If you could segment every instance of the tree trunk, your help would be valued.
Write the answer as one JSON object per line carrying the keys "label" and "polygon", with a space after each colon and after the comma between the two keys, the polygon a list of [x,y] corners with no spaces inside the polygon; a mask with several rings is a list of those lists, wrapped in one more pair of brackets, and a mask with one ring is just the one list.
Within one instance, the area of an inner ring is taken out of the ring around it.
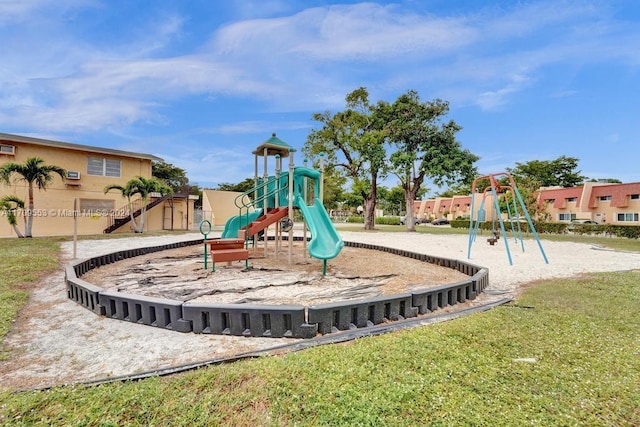
{"label": "tree trunk", "polygon": [[138,231],[136,232],[140,233],[143,233],[144,231],[144,227],[146,212],[146,201],[145,199],[142,203],[140,218],[140,226]]}
{"label": "tree trunk", "polygon": [[413,206],[415,197],[417,192],[417,188],[418,187],[414,186],[410,189],[405,186],[405,205],[406,211],[405,220],[405,224],[407,227],[407,231],[415,231],[415,219]]}
{"label": "tree trunk", "polygon": [[23,238],[25,237],[21,232],[17,226],[16,224],[12,224],[13,229],[15,232],[18,238]]}
{"label": "tree trunk", "polygon": [[373,173],[372,171],[371,184],[371,189],[369,194],[363,195],[364,202],[365,208],[365,215],[364,230],[373,230],[375,227],[375,214],[377,198],[377,172]]}
{"label": "tree trunk", "polygon": [[364,200],[365,210],[365,215],[364,230],[373,230],[375,226],[375,212],[376,202],[375,198],[367,198]]}
{"label": "tree trunk", "polygon": [[135,219],[134,212],[134,206],[130,199],[128,203],[129,207],[130,217],[132,230],[136,233],[138,232],[138,227]]}
{"label": "tree trunk", "polygon": [[33,183],[29,181],[28,186],[28,206],[26,218],[25,229],[25,237],[29,238],[32,237],[32,228],[33,220],[34,206],[34,202]]}

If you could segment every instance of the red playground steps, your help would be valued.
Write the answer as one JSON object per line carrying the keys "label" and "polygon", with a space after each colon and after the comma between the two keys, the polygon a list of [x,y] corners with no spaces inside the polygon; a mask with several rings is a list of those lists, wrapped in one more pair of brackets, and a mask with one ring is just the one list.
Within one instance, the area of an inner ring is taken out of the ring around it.
{"label": "red playground steps", "polygon": [[285,217],[288,213],[288,207],[281,207],[279,208],[274,208],[268,211],[266,214],[259,217],[248,225],[248,227],[244,227],[239,230],[238,237],[244,240],[244,238],[248,228],[248,236],[250,237],[254,235],[263,230],[272,224]]}

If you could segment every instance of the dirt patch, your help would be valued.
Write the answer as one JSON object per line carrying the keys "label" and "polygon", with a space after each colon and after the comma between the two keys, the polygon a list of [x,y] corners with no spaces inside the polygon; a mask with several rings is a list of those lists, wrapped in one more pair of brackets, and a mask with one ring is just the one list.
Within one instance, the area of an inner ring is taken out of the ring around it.
{"label": "dirt patch", "polygon": [[245,262],[217,263],[215,272],[211,271],[211,261],[204,269],[203,248],[199,246],[186,247],[137,257],[92,270],[83,276],[84,280],[110,290],[189,302],[225,303],[294,304],[311,305],[343,300],[366,298],[399,293],[463,280],[467,276],[451,269],[380,251],[345,247],[337,258],[328,261],[327,274],[322,276],[322,261],[309,257],[301,243],[295,243],[291,251],[291,264],[289,264],[289,249],[286,243],[276,254],[274,245],[265,251],[262,247],[250,250],[249,268],[245,268]]}

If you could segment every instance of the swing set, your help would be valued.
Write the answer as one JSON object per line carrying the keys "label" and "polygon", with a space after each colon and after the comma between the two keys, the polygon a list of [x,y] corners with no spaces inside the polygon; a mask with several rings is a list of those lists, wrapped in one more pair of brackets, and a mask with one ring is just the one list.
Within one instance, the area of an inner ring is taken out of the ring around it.
{"label": "swing set", "polygon": [[[492,226],[491,235],[486,241],[493,246],[503,235],[509,264],[513,265],[508,239],[505,227],[505,223],[498,198],[498,194],[504,195],[504,201],[505,211],[515,243],[520,243],[523,252],[525,251],[524,242],[522,235],[521,218],[524,217],[537,243],[545,262],[549,263],[536,230],[513,178],[509,173],[501,173],[491,174],[477,178],[473,182],[471,191],[471,216],[469,230],[468,259],[471,259],[471,248],[476,239],[479,230],[480,222],[486,221],[486,215],[485,204],[488,194],[492,195],[493,203]],[[483,191],[482,200],[475,216],[474,214],[476,187],[479,181],[488,179],[490,183]],[[500,179],[509,181],[507,185],[500,184]],[[495,225],[499,223],[499,231]]]}

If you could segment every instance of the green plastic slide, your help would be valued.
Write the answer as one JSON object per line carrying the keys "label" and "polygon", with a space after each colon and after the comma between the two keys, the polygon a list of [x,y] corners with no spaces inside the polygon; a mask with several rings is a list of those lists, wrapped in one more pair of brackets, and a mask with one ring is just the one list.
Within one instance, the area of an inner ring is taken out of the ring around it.
{"label": "green plastic slide", "polygon": [[[311,256],[318,259],[326,260],[334,258],[338,255],[344,246],[344,242],[338,233],[329,216],[326,210],[320,201],[318,195],[320,172],[312,169],[301,167],[296,167],[294,173],[294,203],[301,211],[303,215],[311,233],[311,238],[308,249]],[[307,205],[304,200],[303,196],[304,182],[304,176],[315,180],[314,188],[316,192],[313,205]]]}
{"label": "green plastic slide", "polygon": [[238,215],[229,218],[225,225],[224,231],[221,236],[223,238],[238,238],[238,234],[240,229],[250,223],[254,221],[262,215],[263,209],[257,209],[257,210],[250,212],[246,214]]}

